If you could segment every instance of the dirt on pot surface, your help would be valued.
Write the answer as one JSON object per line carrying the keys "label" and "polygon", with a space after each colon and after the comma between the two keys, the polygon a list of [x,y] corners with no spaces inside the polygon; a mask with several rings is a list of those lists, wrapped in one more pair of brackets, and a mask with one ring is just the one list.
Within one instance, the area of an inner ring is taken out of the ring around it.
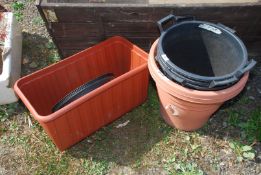
{"label": "dirt on pot surface", "polygon": [[[252,175],[261,174],[261,70],[261,56],[256,55],[255,59],[258,63],[252,72],[245,90],[236,98],[223,105],[203,128],[194,132],[185,132],[174,129],[165,124],[160,115],[158,99],[155,84],[151,81],[149,89],[149,96],[147,102],[125,115],[120,119],[105,127],[66,151],[61,153],[48,137],[39,124],[35,121],[21,101],[8,105],[0,106],[0,174],[10,175],[15,174],[158,174],[229,174],[247,174]],[[34,1],[28,0],[14,1],[4,0],[4,7],[16,13],[23,30],[23,57],[22,70],[24,76],[60,60],[56,50],[34,5]]]}

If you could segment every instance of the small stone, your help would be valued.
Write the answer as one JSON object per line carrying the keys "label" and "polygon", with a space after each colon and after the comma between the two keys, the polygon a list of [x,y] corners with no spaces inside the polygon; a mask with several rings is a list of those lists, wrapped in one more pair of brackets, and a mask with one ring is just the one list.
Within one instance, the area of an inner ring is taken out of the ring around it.
{"label": "small stone", "polygon": [[231,154],[231,151],[233,150],[229,149],[222,149],[222,151],[221,149],[222,153],[227,154],[225,155],[230,154]]}
{"label": "small stone", "polygon": [[247,90],[250,90],[252,88],[249,86],[247,86]]}
{"label": "small stone", "polygon": [[23,62],[21,63],[26,64],[29,62],[29,59],[25,58],[23,58]]}
{"label": "small stone", "polygon": [[251,96],[249,96],[249,99],[254,100],[255,100],[255,97]]}
{"label": "small stone", "polygon": [[261,94],[261,90],[258,88],[257,87],[257,91],[260,95]]}
{"label": "small stone", "polygon": [[220,166],[224,166],[225,164],[226,163],[222,162],[221,161]]}
{"label": "small stone", "polygon": [[38,66],[36,62],[33,62],[29,64],[29,67],[32,68],[37,68]]}
{"label": "small stone", "polygon": [[187,137],[186,135],[185,140],[190,141],[190,137],[188,135]]}
{"label": "small stone", "polygon": [[4,174],[8,174],[7,170],[1,167],[0,168],[0,173],[1,175]]}
{"label": "small stone", "polygon": [[137,174],[132,168],[125,166],[121,166],[119,167],[115,168],[117,167],[111,169],[108,174],[128,174],[132,175],[133,174]]}
{"label": "small stone", "polygon": [[22,32],[27,33],[29,33],[29,31],[25,29],[22,29]]}
{"label": "small stone", "polygon": [[86,141],[89,143],[93,143],[93,141],[89,139]]}

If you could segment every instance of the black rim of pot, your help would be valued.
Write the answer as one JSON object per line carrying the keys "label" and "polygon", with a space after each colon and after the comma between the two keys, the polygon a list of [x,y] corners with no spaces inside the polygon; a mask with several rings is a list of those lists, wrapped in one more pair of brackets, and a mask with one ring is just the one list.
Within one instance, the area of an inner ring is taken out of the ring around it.
{"label": "black rim of pot", "polygon": [[[165,21],[158,21],[158,24],[161,31],[161,34],[158,45],[158,50],[157,57],[167,65],[171,72],[174,72],[179,74],[187,78],[192,79],[197,81],[208,82],[210,87],[221,86],[228,83],[232,84],[240,79],[244,73],[248,71],[257,63],[253,60],[248,61],[248,56],[247,51],[245,46],[239,37],[238,37],[233,33],[233,29],[231,29],[223,25],[219,25],[208,22],[202,21],[191,20],[191,19],[187,20],[189,18],[187,17],[183,17],[187,19],[185,20],[180,22],[176,23],[170,27],[166,30],[163,30],[162,25],[166,20],[167,19],[161,19]],[[177,66],[172,62],[170,60],[167,56],[163,51],[162,44],[165,38],[166,34],[167,34],[176,28],[182,25],[187,24],[196,24],[194,23],[201,24],[206,24],[214,27],[231,36],[239,45],[242,50],[243,54],[243,59],[241,63],[233,72],[226,75],[213,77],[207,76],[203,76],[192,73],[184,70],[185,69],[180,68]],[[172,15],[168,16],[164,18],[169,18],[168,21],[171,18],[176,18],[176,16]],[[161,58],[163,54],[165,58]]]}

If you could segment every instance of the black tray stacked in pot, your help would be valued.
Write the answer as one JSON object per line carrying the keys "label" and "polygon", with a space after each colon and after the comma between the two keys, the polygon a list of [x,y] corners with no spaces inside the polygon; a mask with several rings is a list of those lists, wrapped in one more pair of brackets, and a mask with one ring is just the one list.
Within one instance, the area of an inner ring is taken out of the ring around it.
{"label": "black tray stacked in pot", "polygon": [[[164,74],[170,79],[186,87],[199,90],[219,90],[227,88],[238,82],[245,72],[249,71],[257,63],[253,60],[248,60],[248,56],[246,48],[242,41],[235,35],[235,31],[221,24],[215,24],[207,22],[194,20],[194,17],[184,17],[176,16],[171,14],[157,22],[160,30],[161,34],[158,44],[156,60],[157,60]],[[173,25],[167,29],[162,28],[168,22],[173,21]]]}

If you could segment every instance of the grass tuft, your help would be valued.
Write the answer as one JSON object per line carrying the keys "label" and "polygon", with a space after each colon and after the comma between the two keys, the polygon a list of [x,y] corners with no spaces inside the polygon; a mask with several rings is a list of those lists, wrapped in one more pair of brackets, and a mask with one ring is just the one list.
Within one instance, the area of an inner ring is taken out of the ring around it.
{"label": "grass tuft", "polygon": [[242,129],[245,134],[245,136],[248,142],[258,141],[259,143],[261,140],[261,108],[258,108],[251,112],[251,113],[248,120],[245,122],[239,124],[240,128]]}
{"label": "grass tuft", "polygon": [[236,141],[233,141],[229,142],[229,144],[230,147],[236,155],[237,156],[237,160],[240,162],[244,160],[253,160],[255,157],[255,153],[252,147],[248,145],[244,145]]}
{"label": "grass tuft", "polygon": [[11,4],[12,6],[13,11],[14,9],[14,14],[16,18],[18,21],[22,21],[23,19],[23,14],[22,10],[24,10],[25,6],[25,4],[21,1],[16,1]]}
{"label": "grass tuft", "polygon": [[173,174],[178,175],[204,175],[204,172],[200,169],[196,163],[192,162],[186,162],[178,161],[174,158],[176,157],[171,157],[173,158],[168,159],[165,164],[164,167],[168,174],[173,175]]}

